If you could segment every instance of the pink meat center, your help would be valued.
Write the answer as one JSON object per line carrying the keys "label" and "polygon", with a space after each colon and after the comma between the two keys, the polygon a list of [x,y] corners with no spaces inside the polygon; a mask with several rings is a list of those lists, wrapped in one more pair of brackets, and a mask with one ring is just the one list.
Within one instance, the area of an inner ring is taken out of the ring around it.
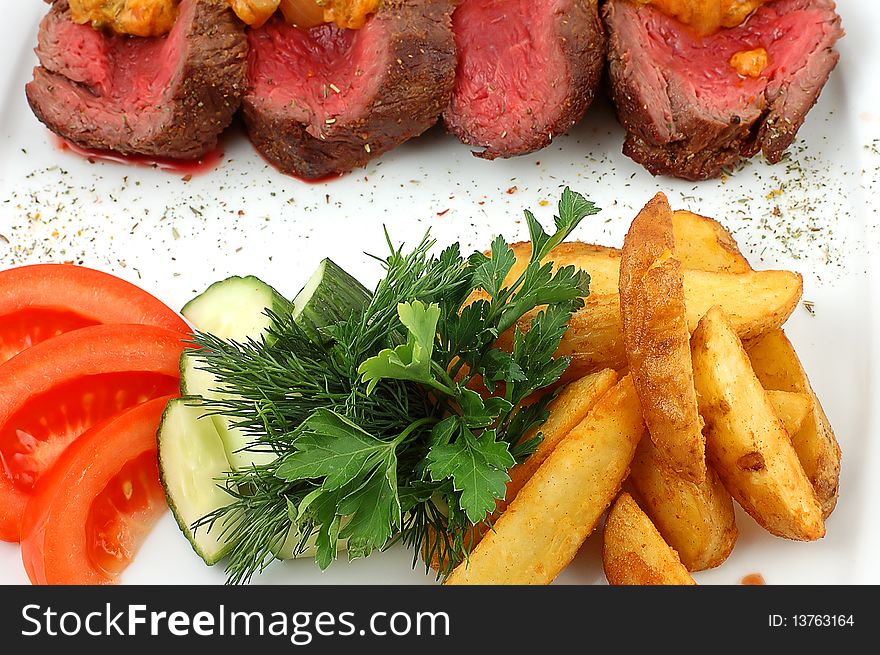
{"label": "pink meat center", "polygon": [[515,142],[520,135],[526,139],[532,131],[542,132],[551,123],[567,97],[570,75],[559,38],[559,24],[564,19],[563,0],[466,0],[456,11],[452,19],[459,60],[452,106],[452,113],[463,118],[468,130],[485,144],[505,138]]}
{"label": "pink meat center", "polygon": [[[718,107],[721,113],[729,113],[731,108],[748,106],[770,86],[802,68],[821,40],[827,15],[818,10],[793,8],[792,4],[804,4],[795,0],[782,0],[763,6],[740,27],[721,31],[708,37],[701,37],[675,20],[655,9],[647,7],[638,12],[643,24],[642,33],[646,35],[647,56],[662,70],[675,71],[692,94],[704,105]],[[758,78],[741,77],[730,64],[730,60],[737,52],[764,48],[769,56],[769,64]]]}
{"label": "pink meat center", "polygon": [[196,8],[196,2],[185,0],[175,26],[167,36],[150,38],[110,35],[86,25],[78,25],[69,20],[60,22],[51,37],[53,42],[46,52],[53,53],[52,62],[48,62],[48,67],[74,81],[86,85],[95,93],[132,113],[153,108],[160,104],[163,97],[172,92],[173,81],[177,75],[182,61],[181,52],[184,43],[185,31]]}
{"label": "pink meat center", "polygon": [[249,94],[277,109],[290,111],[295,119],[312,126],[308,129],[316,136],[338,124],[343,124],[351,117],[362,115],[372,98],[388,63],[382,22],[371,18],[362,30],[344,30],[330,24],[304,30],[289,26],[281,19],[273,18],[264,27],[249,32]]}

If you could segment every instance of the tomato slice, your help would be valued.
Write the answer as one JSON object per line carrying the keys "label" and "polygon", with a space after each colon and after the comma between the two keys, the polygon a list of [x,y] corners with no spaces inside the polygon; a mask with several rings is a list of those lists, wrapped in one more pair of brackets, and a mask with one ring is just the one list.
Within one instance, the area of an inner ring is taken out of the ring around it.
{"label": "tomato slice", "polygon": [[0,367],[0,525],[0,540],[17,541],[20,533],[20,523],[28,497],[34,485],[54,464],[62,453],[88,429],[101,421],[153,398],[177,393],[179,386],[178,362],[185,345],[181,333],[158,327],[142,325],[98,325],[66,333],[38,344],[16,356]]}
{"label": "tomato slice", "polygon": [[41,264],[15,268],[0,272],[0,364],[31,346],[52,337],[75,329],[100,324],[146,324],[186,333],[188,329],[183,319],[156,298],[134,285],[112,275],[84,267],[64,264]]}
{"label": "tomato slice", "polygon": [[37,484],[27,505],[23,521],[21,549],[24,566],[33,584],[112,584],[134,557],[149,532],[166,509],[165,496],[159,478],[157,459],[156,433],[170,395],[144,403],[90,429],[65,451],[56,464]]}

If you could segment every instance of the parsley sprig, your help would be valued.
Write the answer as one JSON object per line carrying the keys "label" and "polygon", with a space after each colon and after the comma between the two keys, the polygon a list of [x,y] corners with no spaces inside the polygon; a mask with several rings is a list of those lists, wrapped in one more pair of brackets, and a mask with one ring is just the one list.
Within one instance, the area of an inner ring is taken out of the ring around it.
{"label": "parsley sprig", "polygon": [[[290,317],[275,317],[276,328],[261,341],[238,344],[199,334],[195,341],[203,348],[205,367],[217,377],[222,399],[208,404],[230,417],[252,437],[251,449],[272,449],[278,456],[274,463],[228,474],[226,484],[236,501],[202,520],[205,525],[220,523],[226,537],[235,543],[227,568],[231,582],[243,582],[271,561],[282,542],[296,534],[300,553],[313,541],[318,564],[324,569],[336,558],[341,539],[346,541],[349,558],[364,557],[399,538],[428,561],[440,562],[442,575],[469,553],[464,536],[470,526],[486,521],[505,492],[509,468],[532,453],[541,436],[526,437],[546,420],[549,395],[533,398],[559,380],[570,360],[554,356],[573,312],[580,308],[589,292],[589,274],[569,266],[556,269],[547,256],[587,217],[600,211],[591,202],[566,187],[559,204],[553,234],[547,234],[531,212],[524,212],[533,246],[529,264],[514,278],[515,255],[501,236],[493,241],[490,256],[480,253],[464,258],[457,244],[433,257],[434,242],[427,237],[409,254],[395,247],[383,262],[386,271],[364,312],[327,327],[330,346],[313,344]],[[499,336],[512,328],[515,332],[510,353],[494,347]],[[536,309],[528,330],[519,329],[518,320]]]}

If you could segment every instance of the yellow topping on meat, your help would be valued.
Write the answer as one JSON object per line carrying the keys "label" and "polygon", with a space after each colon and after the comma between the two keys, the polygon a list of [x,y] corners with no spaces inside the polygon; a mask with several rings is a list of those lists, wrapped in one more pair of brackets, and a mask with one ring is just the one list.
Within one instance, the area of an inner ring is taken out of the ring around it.
{"label": "yellow topping on meat", "polygon": [[713,34],[723,28],[731,28],[741,25],[757,8],[770,0],[635,0],[641,4],[652,4],[661,11],[692,27],[702,36]]}
{"label": "yellow topping on meat", "polygon": [[237,16],[245,23],[250,26],[255,27],[261,26],[275,13],[279,6],[281,0],[228,0],[230,6]]}
{"label": "yellow topping on meat", "polygon": [[769,64],[769,56],[765,48],[758,48],[757,49],[738,52],[732,56],[729,62],[732,67],[736,70],[738,74],[744,77],[756,78],[760,76]]}
{"label": "yellow topping on meat", "polygon": [[[228,4],[241,21],[252,27],[261,27],[279,8],[289,24],[304,28],[308,28],[325,23],[334,23],[342,29],[361,29],[369,16],[378,10],[382,0],[227,0]],[[97,29],[109,29],[116,33],[147,37],[164,35],[171,30],[177,17],[179,0],[68,0],[73,21],[80,24],[90,24]]]}
{"label": "yellow topping on meat", "polygon": [[325,23],[324,10],[315,0],[281,0],[280,6],[280,10],[284,16],[285,21],[290,25],[302,28],[310,28]]}
{"label": "yellow topping on meat", "polygon": [[345,29],[359,29],[364,26],[368,16],[378,11],[382,0],[281,0],[280,9],[288,24],[303,28],[309,28],[325,23],[334,23],[339,27]]}
{"label": "yellow topping on meat", "polygon": [[332,22],[344,29],[359,29],[363,27],[368,16],[376,12],[380,4],[380,0],[316,0],[324,6],[324,18],[326,22]]}
{"label": "yellow topping on meat", "polygon": [[101,29],[109,29],[117,33],[146,37],[163,35],[170,31],[176,19],[180,0],[68,0],[72,18],[78,24],[88,24]]}

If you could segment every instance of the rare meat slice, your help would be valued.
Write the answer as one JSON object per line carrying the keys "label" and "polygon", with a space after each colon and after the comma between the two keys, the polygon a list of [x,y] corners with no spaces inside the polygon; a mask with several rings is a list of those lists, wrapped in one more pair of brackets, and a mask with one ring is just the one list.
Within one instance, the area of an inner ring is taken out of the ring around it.
{"label": "rare meat slice", "polygon": [[[762,150],[769,162],[778,163],[818,98],[839,57],[834,45],[843,34],[833,0],[779,0],[763,5],[739,27],[724,29],[711,36],[699,37],[687,27],[650,6],[640,5],[628,0],[609,0],[602,9],[609,34],[610,77],[619,119],[627,131],[623,152],[657,175],[671,175],[692,180],[716,177]],[[765,49],[768,64],[758,76],[741,75],[730,63],[735,54]]]}
{"label": "rare meat slice", "polygon": [[554,137],[567,131],[580,120],[593,100],[604,67],[605,39],[596,0],[465,0],[453,15],[453,26],[459,58],[454,95],[444,114],[446,127],[464,143],[481,148],[477,155],[489,159],[526,154],[547,146]]}
{"label": "rare meat slice", "polygon": [[195,159],[215,147],[219,135],[230,123],[239,106],[245,86],[247,44],[244,28],[223,0],[182,0],[173,30],[165,37],[135,37],[112,34],[72,22],[67,0],[57,0],[41,24],[37,49],[40,64],[26,90],[28,100],[36,116],[57,134],[85,148],[181,159]]}
{"label": "rare meat slice", "polygon": [[260,152],[283,172],[310,179],[348,172],[425,131],[435,123],[450,99],[455,73],[455,47],[450,23],[454,0],[385,0],[376,14],[369,18],[361,30],[343,30],[330,23],[306,30],[288,26],[278,14],[264,26],[250,31],[248,89],[244,99],[244,114],[249,136]]}

